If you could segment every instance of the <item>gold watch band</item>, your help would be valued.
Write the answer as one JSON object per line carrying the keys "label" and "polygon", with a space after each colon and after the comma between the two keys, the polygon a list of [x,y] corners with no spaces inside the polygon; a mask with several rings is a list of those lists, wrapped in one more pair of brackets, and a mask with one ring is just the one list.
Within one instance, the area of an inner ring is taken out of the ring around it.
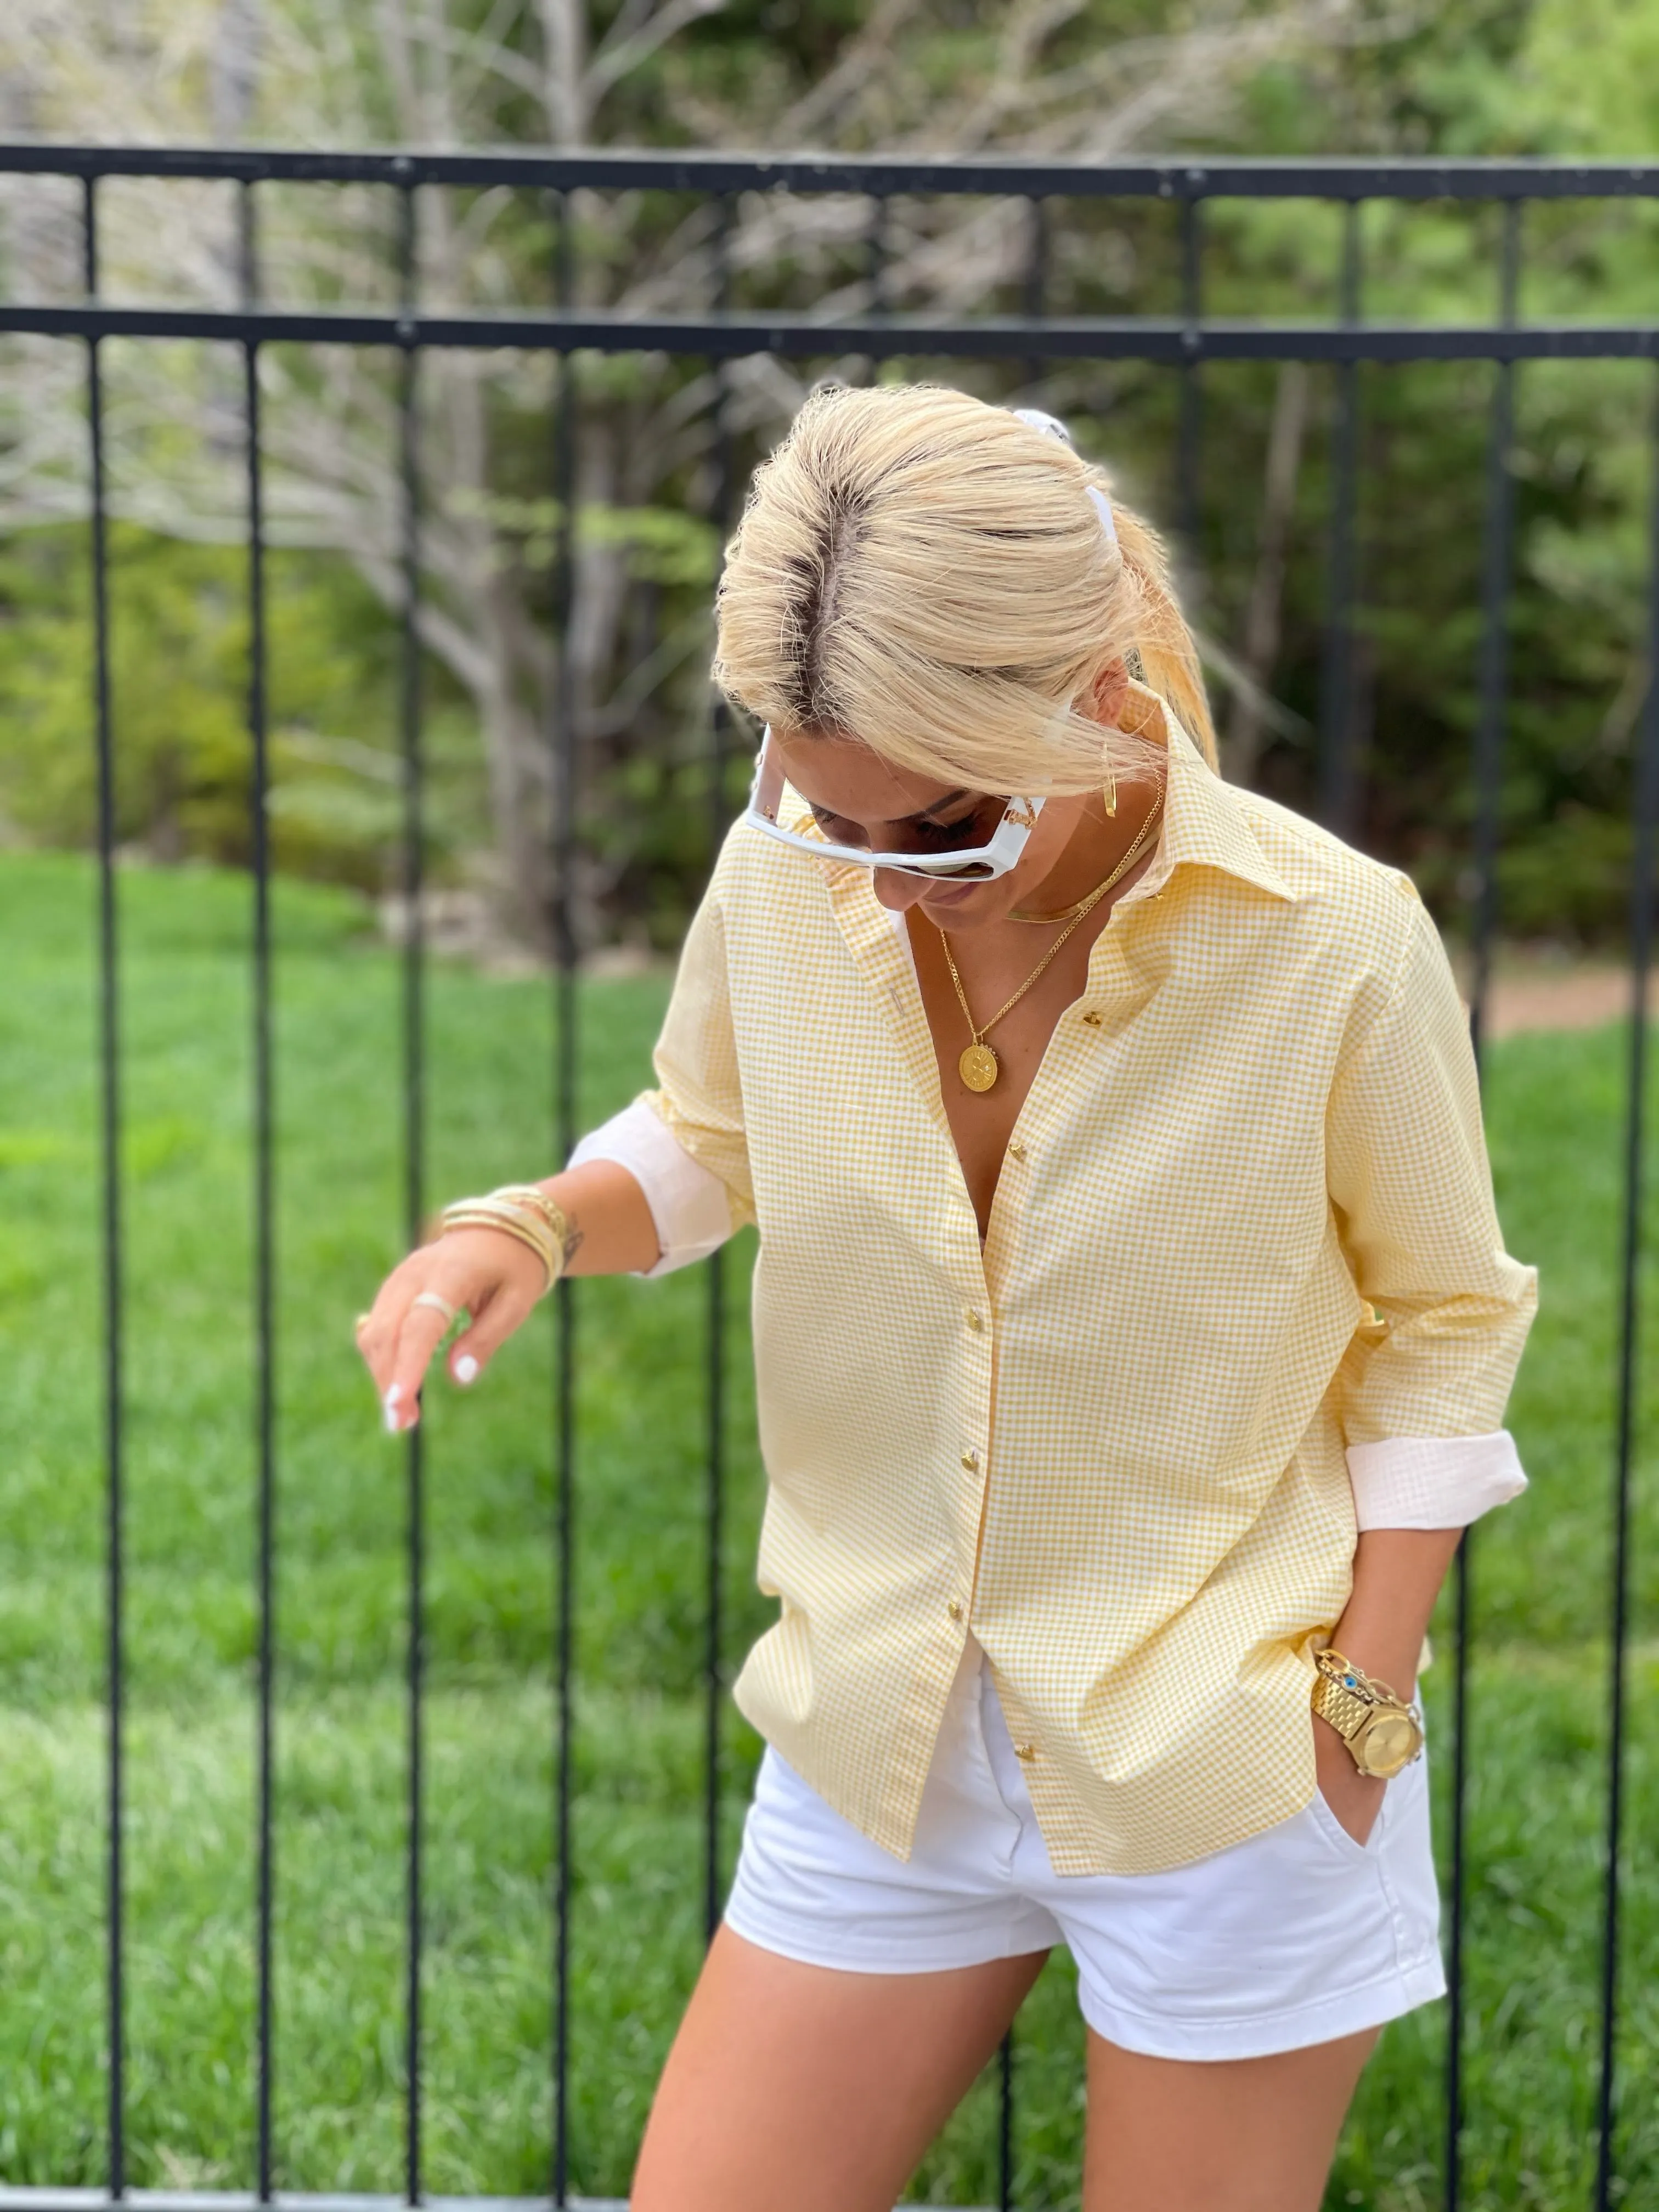
{"label": "gold watch band", "polygon": [[1424,1745],[1421,1717],[1417,1708],[1400,1699],[1388,1685],[1372,1680],[1340,1653],[1328,1648],[1315,1653],[1316,1677],[1311,1693],[1312,1708],[1340,1735],[1361,1772],[1388,1779],[1419,1756]]}
{"label": "gold watch band", "polygon": [[1334,1727],[1345,1741],[1349,1742],[1363,1726],[1374,1709],[1370,1702],[1344,1686],[1342,1683],[1321,1671],[1316,1674],[1312,1696],[1313,1710]]}

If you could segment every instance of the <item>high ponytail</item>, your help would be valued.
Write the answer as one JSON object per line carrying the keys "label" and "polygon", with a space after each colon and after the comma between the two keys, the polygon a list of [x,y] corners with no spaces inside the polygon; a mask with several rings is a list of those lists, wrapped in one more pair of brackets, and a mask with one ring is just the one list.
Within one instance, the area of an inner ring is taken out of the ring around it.
{"label": "high ponytail", "polygon": [[1196,647],[1175,595],[1163,541],[1143,517],[1115,501],[1114,518],[1122,550],[1127,588],[1138,602],[1138,615],[1131,624],[1146,685],[1169,703],[1179,721],[1212,769],[1218,769],[1217,738]]}

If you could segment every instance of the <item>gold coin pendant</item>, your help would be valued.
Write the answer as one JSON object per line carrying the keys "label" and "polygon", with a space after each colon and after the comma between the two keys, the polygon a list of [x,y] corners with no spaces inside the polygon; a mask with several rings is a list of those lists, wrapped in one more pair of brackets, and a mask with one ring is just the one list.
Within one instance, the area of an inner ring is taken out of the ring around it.
{"label": "gold coin pendant", "polygon": [[992,1048],[981,1042],[975,1042],[963,1051],[958,1060],[958,1071],[961,1080],[969,1090],[976,1093],[988,1092],[997,1083],[1000,1070],[997,1055]]}

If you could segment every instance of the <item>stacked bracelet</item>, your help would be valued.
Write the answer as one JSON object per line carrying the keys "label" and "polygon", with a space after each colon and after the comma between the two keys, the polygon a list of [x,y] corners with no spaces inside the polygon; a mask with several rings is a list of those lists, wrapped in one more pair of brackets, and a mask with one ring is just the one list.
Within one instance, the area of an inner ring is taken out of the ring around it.
{"label": "stacked bracelet", "polygon": [[1370,1676],[1332,1647],[1316,1650],[1311,1706],[1342,1737],[1361,1772],[1388,1778],[1420,1754],[1424,1744],[1420,1708],[1400,1699],[1389,1686]]}
{"label": "stacked bracelet", "polygon": [[441,1233],[476,1227],[495,1229],[511,1236],[536,1253],[547,1273],[544,1291],[550,1290],[563,1272],[568,1223],[562,1208],[537,1185],[507,1185],[482,1196],[462,1199],[442,1208]]}

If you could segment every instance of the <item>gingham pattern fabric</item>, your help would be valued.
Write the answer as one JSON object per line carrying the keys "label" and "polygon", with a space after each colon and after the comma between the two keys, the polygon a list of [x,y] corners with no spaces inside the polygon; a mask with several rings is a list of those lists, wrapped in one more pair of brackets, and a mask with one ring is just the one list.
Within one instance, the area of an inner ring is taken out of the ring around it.
{"label": "gingham pattern fabric", "polygon": [[830,1804],[888,1850],[906,1856],[941,1716],[969,1633],[988,1654],[1054,1866],[1063,1874],[1152,1872],[1220,1850],[1298,1810],[1314,1791],[1310,1644],[1334,1626],[1348,1595],[1357,1530],[1344,1448],[1390,1438],[1487,1436],[1497,1430],[1536,1300],[1536,1273],[1505,1255],[1495,1212],[1467,1026],[1439,937],[1409,881],[1273,803],[1225,785],[1172,724],[1164,821],[1152,866],[1116,906],[1092,948],[1085,992],[1061,1018],[1014,1130],[982,1248],[942,1104],[932,1042],[912,970],[864,870],[816,863],[740,823],[731,833],[687,939],[646,1101],[761,1231],[752,1301],[760,1433],[769,1484],[758,1578],[781,1608],[735,1685],[743,1712]]}

